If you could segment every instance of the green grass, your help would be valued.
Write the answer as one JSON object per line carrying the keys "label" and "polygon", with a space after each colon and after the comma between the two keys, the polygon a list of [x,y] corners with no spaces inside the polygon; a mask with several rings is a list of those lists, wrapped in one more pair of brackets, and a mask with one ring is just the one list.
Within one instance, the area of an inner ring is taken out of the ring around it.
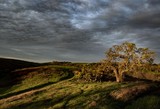
{"label": "green grass", "polygon": [[159,96],[149,95],[151,96],[146,96],[138,99],[135,101],[130,105],[125,108],[126,109],[160,109],[160,96]]}
{"label": "green grass", "polygon": [[123,101],[115,99],[109,95],[111,92],[116,91],[122,88],[126,88],[136,86],[145,82],[131,82],[117,83],[112,81],[104,82],[86,82],[82,80],[77,80],[74,76],[72,72],[78,68],[71,66],[47,65],[49,66],[45,66],[30,68],[26,68],[13,72],[19,74],[18,79],[19,79],[18,83],[11,86],[7,87],[0,88],[0,109],[38,109],[75,109],[144,109],[144,105],[146,109],[159,109],[160,104],[160,100],[158,95],[145,95],[138,97],[134,98],[134,100],[128,101]]}
{"label": "green grass", "polygon": [[[0,98],[3,98],[3,96],[8,96],[6,95],[11,94],[14,93],[12,94],[18,93],[22,91],[22,92],[26,90],[31,90],[37,87],[46,86],[57,82],[64,79],[72,77],[73,75],[72,73],[73,67],[56,66],[43,66],[45,67],[41,67],[35,71],[31,72],[30,72],[26,74],[19,78],[21,78],[22,79],[19,84],[18,84],[11,86],[3,88],[0,88]],[[27,69],[23,70],[23,72],[29,70]]]}
{"label": "green grass", "polygon": [[[47,86],[39,88],[35,90],[27,91],[27,92],[20,95],[13,96],[7,99],[7,98],[0,100],[0,104],[1,108],[6,109],[22,109],[20,108],[29,109],[36,109],[34,108],[43,109],[64,109],[62,108],[71,109],[120,109],[127,107],[126,109],[130,109],[131,108],[128,106],[128,102],[125,102],[113,99],[109,94],[113,91],[121,88],[130,87],[137,85],[139,83],[134,82],[126,83],[106,82],[91,82],[77,81],[73,78],[71,78],[66,80],[60,81],[54,84],[51,84]],[[149,106],[158,102],[155,102],[158,99],[154,97],[155,101],[150,103]],[[132,107],[136,104],[136,102],[134,102],[133,106],[131,105],[133,104],[129,105]],[[143,108],[138,108],[141,109],[145,109]],[[159,104],[156,105],[159,106]],[[137,109],[135,108],[133,108],[133,109]],[[148,99],[150,98],[145,98]],[[141,102],[143,101],[138,101]]]}
{"label": "green grass", "polygon": [[121,86],[117,83],[112,82],[98,83],[86,83],[76,82],[72,80],[64,80],[64,81],[48,86],[42,90],[38,91],[40,92],[34,93],[31,97],[29,93],[29,95],[25,95],[20,99],[8,103],[7,101],[5,105],[2,104],[1,106],[5,106],[2,108],[9,108],[16,109],[20,108],[33,109],[39,107],[39,109],[44,108],[48,108],[46,109],[53,108],[76,108],[92,108],[92,107],[91,103],[94,101],[97,103],[95,107],[100,107],[97,105],[99,105],[103,102],[99,102],[99,101],[101,98],[106,99],[106,94],[115,89]]}

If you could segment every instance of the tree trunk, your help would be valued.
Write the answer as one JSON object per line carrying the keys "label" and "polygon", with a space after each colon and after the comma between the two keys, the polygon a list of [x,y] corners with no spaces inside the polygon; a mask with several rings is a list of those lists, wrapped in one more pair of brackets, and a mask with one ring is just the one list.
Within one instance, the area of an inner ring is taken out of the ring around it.
{"label": "tree trunk", "polygon": [[116,82],[123,82],[123,77],[119,75],[118,78],[116,75]]}
{"label": "tree trunk", "polygon": [[117,75],[116,78],[116,82],[118,82],[119,84],[120,80],[120,79]]}
{"label": "tree trunk", "polygon": [[115,74],[116,80],[116,82],[123,82],[124,80],[123,75],[123,71],[119,71],[118,69],[114,68],[113,70]]}
{"label": "tree trunk", "polygon": [[119,73],[120,82],[123,82],[124,80],[124,79],[123,75],[124,77],[123,73],[125,72],[122,71],[120,72]]}
{"label": "tree trunk", "polygon": [[116,82],[123,82],[124,81],[123,74],[122,72],[115,72]]}

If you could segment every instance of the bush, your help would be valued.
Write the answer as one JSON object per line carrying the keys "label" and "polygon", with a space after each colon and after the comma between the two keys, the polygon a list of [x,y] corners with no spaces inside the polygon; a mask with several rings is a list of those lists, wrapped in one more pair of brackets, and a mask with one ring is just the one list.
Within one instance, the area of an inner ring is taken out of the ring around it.
{"label": "bush", "polygon": [[111,73],[101,70],[103,69],[101,69],[99,64],[87,64],[89,65],[84,65],[81,70],[82,71],[76,71],[75,74],[78,79],[81,79],[87,81],[94,81],[92,82],[97,81],[102,81],[107,80],[113,78],[113,75],[108,75]]}

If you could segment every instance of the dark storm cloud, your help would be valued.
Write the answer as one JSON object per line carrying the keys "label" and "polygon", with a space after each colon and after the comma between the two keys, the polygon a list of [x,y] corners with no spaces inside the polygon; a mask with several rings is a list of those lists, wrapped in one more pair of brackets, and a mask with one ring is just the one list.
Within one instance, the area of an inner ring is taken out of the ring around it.
{"label": "dark storm cloud", "polygon": [[160,5],[160,1],[158,0],[148,0],[148,3],[153,6],[159,6]]}
{"label": "dark storm cloud", "polygon": [[160,13],[155,13],[154,15],[154,13],[150,15],[146,14],[147,15],[139,15],[135,17],[132,19],[131,20],[131,25],[135,27],[136,28],[158,28],[160,24],[160,20],[159,19],[160,17]]}
{"label": "dark storm cloud", "polygon": [[[160,26],[160,7],[159,8],[160,4],[160,2],[159,2],[157,4],[158,6],[156,7],[156,6],[151,5],[151,6],[148,5],[147,7],[150,9],[146,10],[142,10],[134,14],[130,17],[128,25],[131,26],[133,26],[135,28],[159,28]],[[159,5],[158,5],[158,4],[159,3]]]}
{"label": "dark storm cloud", "polygon": [[131,41],[135,43],[140,46],[144,46],[149,47],[160,53],[160,49],[158,45],[160,41],[159,39],[160,29],[160,0],[131,0],[133,1],[123,0],[119,1],[115,0],[0,0],[0,45],[1,49],[0,54],[2,56],[22,58],[27,59],[40,60],[47,60],[52,59],[74,61],[96,61],[100,59],[104,56],[103,52],[114,44],[118,44],[127,41]]}

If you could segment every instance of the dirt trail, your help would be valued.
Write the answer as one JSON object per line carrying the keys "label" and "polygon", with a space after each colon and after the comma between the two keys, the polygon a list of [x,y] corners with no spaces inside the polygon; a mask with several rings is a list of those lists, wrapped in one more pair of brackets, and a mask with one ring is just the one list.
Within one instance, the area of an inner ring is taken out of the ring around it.
{"label": "dirt trail", "polygon": [[[12,94],[12,93],[1,98],[3,99],[0,99],[0,104],[3,104],[1,103],[6,102],[18,100],[22,98],[34,95],[34,94],[42,92],[48,89],[49,87],[50,89],[50,86],[55,84],[56,83],[58,82],[53,82],[55,83],[50,83],[47,85],[41,85],[44,87],[36,87],[32,89],[33,88],[25,90],[21,92],[20,90],[20,93],[18,92]],[[63,82],[64,81],[61,81],[57,83]]]}
{"label": "dirt trail", "polygon": [[31,96],[35,94],[36,93],[38,93],[46,90],[47,89],[45,86],[44,88],[36,89],[29,91],[19,94],[11,96],[6,98],[0,99],[0,104],[4,102],[14,101],[25,97],[27,96]]}

